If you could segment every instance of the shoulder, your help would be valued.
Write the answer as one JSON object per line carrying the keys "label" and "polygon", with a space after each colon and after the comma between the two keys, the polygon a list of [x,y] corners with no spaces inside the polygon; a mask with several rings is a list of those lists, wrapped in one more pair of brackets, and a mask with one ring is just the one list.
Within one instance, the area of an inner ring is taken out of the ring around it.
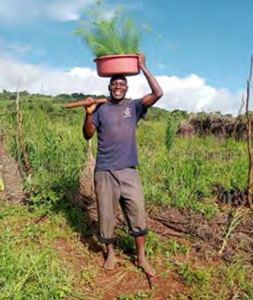
{"label": "shoulder", "polygon": [[104,110],[108,105],[108,103],[106,102],[104,103],[98,104],[95,110],[96,113],[98,113]]}
{"label": "shoulder", "polygon": [[134,99],[129,101],[130,104],[134,106],[138,106],[142,104],[142,98],[138,99]]}

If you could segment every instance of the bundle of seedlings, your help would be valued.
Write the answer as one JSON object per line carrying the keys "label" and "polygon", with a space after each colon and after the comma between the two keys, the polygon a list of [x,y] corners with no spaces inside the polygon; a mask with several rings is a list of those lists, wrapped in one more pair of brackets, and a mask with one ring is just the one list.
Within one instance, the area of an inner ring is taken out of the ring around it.
{"label": "bundle of seedlings", "polygon": [[100,2],[99,2],[96,10],[84,15],[84,18],[81,22],[81,26],[75,33],[81,36],[96,58],[94,61],[96,62],[98,75],[102,77],[110,77],[116,74],[123,74],[126,76],[135,75],[139,73],[138,58],[140,35],[140,33],[136,25],[133,20],[125,15],[122,8],[116,10],[111,18],[107,16],[106,12],[103,9]]}

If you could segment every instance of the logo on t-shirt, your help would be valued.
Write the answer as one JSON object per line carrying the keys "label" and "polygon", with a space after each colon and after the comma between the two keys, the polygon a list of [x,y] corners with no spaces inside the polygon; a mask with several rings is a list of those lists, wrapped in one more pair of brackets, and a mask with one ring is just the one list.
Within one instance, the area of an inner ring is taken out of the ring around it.
{"label": "logo on t-shirt", "polygon": [[124,118],[127,118],[131,117],[131,109],[128,107],[126,107],[123,113]]}

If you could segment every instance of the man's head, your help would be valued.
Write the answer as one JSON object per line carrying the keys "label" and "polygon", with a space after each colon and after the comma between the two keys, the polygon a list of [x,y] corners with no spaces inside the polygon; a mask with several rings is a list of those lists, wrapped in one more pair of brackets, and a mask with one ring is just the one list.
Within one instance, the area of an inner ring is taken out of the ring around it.
{"label": "man's head", "polygon": [[108,87],[109,91],[110,91],[110,95],[113,100],[120,101],[124,99],[128,89],[127,80],[125,76],[120,74],[118,75],[113,75],[110,80],[110,83]]}

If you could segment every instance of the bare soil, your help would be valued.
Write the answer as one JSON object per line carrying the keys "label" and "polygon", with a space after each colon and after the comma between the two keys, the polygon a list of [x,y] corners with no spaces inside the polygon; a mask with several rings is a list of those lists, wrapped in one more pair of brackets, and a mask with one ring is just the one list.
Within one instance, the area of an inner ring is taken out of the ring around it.
{"label": "bare soil", "polygon": [[238,226],[232,232],[224,251],[220,257],[218,253],[222,245],[227,226],[231,222],[229,213],[220,213],[209,221],[201,214],[194,214],[187,210],[180,212],[174,208],[148,217],[148,222],[149,228],[167,242],[171,239],[175,240],[179,243],[185,245],[190,249],[188,253],[183,255],[176,255],[171,258],[165,257],[161,254],[149,260],[156,270],[157,276],[152,279],[153,288],[151,291],[146,277],[144,273],[136,268],[133,261],[133,253],[124,253],[116,248],[117,263],[114,271],[107,271],[103,269],[104,257],[104,249],[93,237],[80,239],[84,246],[88,245],[89,255],[84,258],[81,254],[78,249],[65,240],[61,239],[54,241],[53,247],[57,252],[61,259],[65,261],[72,268],[76,269],[76,274],[80,274],[80,270],[81,266],[89,266],[89,270],[96,270],[94,276],[87,282],[83,282],[81,278],[77,279],[76,287],[78,291],[85,292],[88,300],[102,299],[105,300],[116,300],[123,296],[130,295],[137,295],[142,292],[143,299],[153,299],[157,300],[168,299],[175,299],[181,294],[185,295],[186,299],[191,299],[191,289],[187,286],[176,272],[176,268],[183,264],[189,264],[193,269],[204,268],[214,268],[218,265],[226,265],[230,263],[236,255],[240,254],[248,257],[252,259],[253,234],[252,229],[253,228],[252,213],[248,213]]}
{"label": "bare soil", "polygon": [[25,194],[23,190],[23,180],[18,165],[12,157],[7,153],[6,148],[4,144],[4,136],[0,134],[0,171],[4,184],[4,190],[0,192],[0,200],[11,201],[9,202],[22,204],[25,198]]}
{"label": "bare soil", "polygon": [[[108,271],[103,268],[104,259],[103,254],[103,249],[96,248],[97,254],[92,257],[83,258],[78,249],[74,249],[66,240],[60,239],[55,241],[54,242],[53,247],[57,252],[60,258],[68,264],[72,268],[76,269],[76,274],[80,274],[80,268],[83,266],[89,266],[89,270],[96,270],[96,273],[90,282],[83,282],[81,278],[77,278],[76,289],[80,292],[87,293],[87,300],[103,299],[104,300],[115,300],[120,298],[121,296],[142,293],[147,296],[143,298],[147,300],[149,295],[152,295],[152,299],[160,300],[164,299],[168,299],[168,296],[175,296],[179,294],[188,294],[188,289],[174,273],[173,271],[168,272],[162,257],[158,257],[150,261],[155,268],[158,275],[152,279],[152,284],[153,288],[151,291],[146,277],[143,272],[136,268],[130,257],[116,250],[117,256],[117,263],[115,269],[112,271]],[[93,243],[87,239],[82,242],[84,243]],[[95,245],[89,247],[94,249]]]}

